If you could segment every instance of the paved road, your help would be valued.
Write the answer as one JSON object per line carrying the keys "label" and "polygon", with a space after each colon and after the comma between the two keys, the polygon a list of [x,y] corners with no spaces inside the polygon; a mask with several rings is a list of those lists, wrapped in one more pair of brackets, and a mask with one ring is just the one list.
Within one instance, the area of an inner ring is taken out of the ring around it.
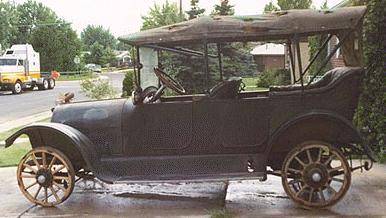
{"label": "paved road", "polygon": [[[53,90],[39,91],[29,91],[25,92],[21,95],[13,95],[9,92],[0,92],[0,123],[32,115],[50,110],[51,108],[55,106],[55,102],[58,96],[67,92],[75,92],[75,101],[80,101],[87,100],[87,98],[80,90],[80,81],[60,81],[62,82],[57,82],[57,86]],[[124,77],[124,74],[118,73],[109,73],[104,75],[108,76],[113,86],[120,92],[122,87],[122,81]]]}

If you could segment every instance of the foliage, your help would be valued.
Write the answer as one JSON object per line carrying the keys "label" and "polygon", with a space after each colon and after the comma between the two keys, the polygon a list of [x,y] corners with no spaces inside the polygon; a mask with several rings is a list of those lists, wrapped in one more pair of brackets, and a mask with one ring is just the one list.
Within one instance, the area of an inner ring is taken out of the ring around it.
{"label": "foliage", "polygon": [[50,71],[54,70],[63,71],[76,69],[76,65],[73,61],[75,57],[80,54],[81,50],[81,43],[75,31],[67,24],[63,21],[60,22],[62,23],[55,26],[39,26],[35,28],[30,36],[29,42],[30,41],[36,51],[40,53],[41,58],[41,69],[44,71]]}
{"label": "foliage", "polygon": [[130,70],[126,72],[125,75],[123,82],[122,93],[122,97],[126,97],[131,96],[131,94],[134,90],[134,71]]}
{"label": "foliage", "polygon": [[291,83],[290,72],[286,69],[279,69],[275,70],[268,70],[262,73],[258,76],[257,87],[268,88],[271,86],[276,85],[274,86],[281,85],[288,85]]}
{"label": "foliage", "polygon": [[164,4],[160,5],[159,5],[155,3],[153,7],[149,9],[151,10],[147,16],[142,16],[143,23],[142,30],[144,30],[159,27],[168,25],[180,22],[184,20],[184,19],[180,14],[178,7],[176,3],[171,3],[167,0]]}
{"label": "foliage", "polygon": [[111,64],[115,62],[115,55],[113,51],[117,46],[117,41],[110,31],[107,29],[105,29],[101,26],[88,25],[81,33],[81,39],[85,49],[90,53],[85,55],[85,59],[86,63],[92,63],[104,66]]}
{"label": "foliage", "polygon": [[191,0],[190,6],[191,4],[191,9],[188,11],[185,12],[187,13],[189,17],[188,19],[190,20],[198,17],[204,13],[205,11],[205,9],[203,9],[198,6],[199,0]]}
{"label": "foliage", "polygon": [[46,71],[57,70],[62,71],[73,70],[75,67],[73,61],[74,57],[80,54],[81,45],[76,33],[66,22],[58,18],[58,16],[49,8],[40,3],[30,0],[13,7],[10,3],[0,1],[0,42],[3,48],[7,48],[13,44],[23,44],[28,43],[33,45],[34,49],[40,53],[41,61],[41,70]]}
{"label": "foliage", "polygon": [[357,125],[362,128],[365,127],[369,129],[366,141],[380,156],[384,153],[386,149],[385,145],[386,141],[386,112],[385,108],[386,102],[386,75],[385,77],[386,67],[385,63],[386,57],[386,11],[384,10],[385,0],[369,0],[367,3],[367,13],[364,20],[364,38],[363,43],[365,62],[366,66],[371,66],[371,71],[368,72],[363,80],[362,87],[363,92],[362,93],[357,111],[356,118]]}
{"label": "foliage", "polygon": [[[308,38],[308,44],[310,56],[310,60],[315,56],[322,46],[324,41],[326,40],[328,36],[326,35],[315,35],[317,36],[312,36]],[[309,75],[315,75],[322,66],[324,60],[328,53],[328,50],[327,45],[321,52],[318,57],[315,61],[313,65],[312,64],[309,70]],[[324,65],[322,69],[319,74],[319,75],[323,75],[324,73],[332,68],[331,63],[330,61],[325,67]],[[321,7],[322,11],[328,9],[327,2],[326,0],[323,5]]]}
{"label": "foliage", "polygon": [[223,71],[224,77],[241,76],[252,76],[256,71],[257,67],[254,61],[250,52],[253,49],[251,45],[247,43],[233,43],[231,44],[224,44],[222,48],[223,60]]}
{"label": "foliage", "polygon": [[219,5],[215,5],[214,12],[213,10],[212,15],[218,15],[222,16],[229,15],[234,15],[235,11],[234,10],[234,5],[230,5],[229,2],[229,0],[220,0],[220,4]]}
{"label": "foliage", "polygon": [[105,29],[101,26],[88,25],[82,32],[81,35],[81,39],[85,47],[85,49],[90,50],[92,46],[96,43],[98,43],[105,49],[109,48],[114,49],[116,48],[117,41],[110,31],[111,30]]}
{"label": "foliage", "polygon": [[6,2],[0,1],[0,43],[1,47],[0,50],[8,48],[14,40],[17,32],[17,28],[16,26],[18,19],[16,9],[13,5],[8,2]]}
{"label": "foliage", "polygon": [[222,210],[213,210],[209,211],[210,213],[210,217],[213,218],[231,218],[235,216],[229,211],[225,209],[220,209]]}
{"label": "foliage", "polygon": [[265,5],[264,9],[264,13],[272,12],[280,10],[279,9],[272,1],[270,2],[269,3]]}
{"label": "foliage", "polygon": [[122,51],[130,51],[132,47],[128,44],[126,43],[124,43],[120,41],[117,43],[117,50]]}
{"label": "foliage", "polygon": [[18,24],[18,30],[16,35],[16,39],[15,43],[21,44],[30,43],[30,38],[32,34],[36,27],[40,27],[47,26],[56,27],[56,24],[59,20],[58,16],[52,10],[41,3],[38,3],[32,0],[28,0],[28,1],[24,3],[17,6]]}
{"label": "foliage", "polygon": [[93,79],[83,80],[81,83],[81,88],[82,92],[84,92],[86,96],[92,99],[100,100],[103,99],[115,98],[117,93],[116,93],[115,89],[111,86],[108,80],[104,80],[104,79],[99,78],[97,79]]}
{"label": "foliage", "polygon": [[298,9],[306,9],[310,8],[311,4],[312,4],[312,0],[277,0],[278,6],[279,6],[281,10]]}
{"label": "foliage", "polygon": [[272,1],[269,3],[265,5],[264,12],[266,13],[272,11],[282,10],[299,9],[306,9],[310,8],[311,4],[312,4],[312,0],[277,0],[277,5],[275,5]]}

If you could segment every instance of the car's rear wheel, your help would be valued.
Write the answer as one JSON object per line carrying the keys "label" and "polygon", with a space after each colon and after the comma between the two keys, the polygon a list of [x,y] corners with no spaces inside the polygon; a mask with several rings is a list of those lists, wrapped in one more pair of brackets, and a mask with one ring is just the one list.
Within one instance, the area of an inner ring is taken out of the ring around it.
{"label": "car's rear wheel", "polygon": [[23,157],[18,166],[17,175],[18,184],[21,191],[30,202],[46,207],[58,205],[66,200],[72,193],[75,183],[75,171],[69,159],[59,150],[49,147],[41,147],[37,148],[34,148]]}
{"label": "car's rear wheel", "polygon": [[319,142],[309,142],[296,147],[288,153],[283,163],[282,170],[282,181],[283,187],[288,196],[296,203],[307,208],[322,208],[331,206],[337,203],[346,193],[350,187],[351,179],[351,170],[345,157],[341,151],[325,143]]}
{"label": "car's rear wheel", "polygon": [[13,85],[12,89],[12,93],[15,94],[21,94],[23,89],[22,86],[21,82],[19,81],[18,81]]}

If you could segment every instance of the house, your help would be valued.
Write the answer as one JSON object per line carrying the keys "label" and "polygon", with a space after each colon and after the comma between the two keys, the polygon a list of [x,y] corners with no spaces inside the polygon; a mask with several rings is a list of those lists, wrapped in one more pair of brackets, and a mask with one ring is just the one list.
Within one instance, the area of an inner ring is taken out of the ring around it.
{"label": "house", "polygon": [[257,71],[259,72],[263,72],[267,70],[278,69],[284,69],[285,67],[285,47],[283,44],[267,43],[265,44],[259,45],[254,48],[251,52],[252,55],[254,60],[257,65]]}
{"label": "house", "polygon": [[119,67],[125,67],[130,66],[131,62],[131,59],[129,51],[114,51],[116,58],[117,61],[116,66]]}
{"label": "house", "polygon": [[[309,63],[310,57],[308,40],[302,38],[299,44],[300,48],[300,54],[302,62],[302,69],[305,69]],[[334,56],[332,56],[329,63],[332,68],[343,67],[347,65],[343,57],[343,52],[341,47],[336,52]],[[333,35],[327,45],[327,52],[326,57],[332,53],[335,46],[338,45],[339,41],[338,37]],[[293,48],[292,52],[295,58],[294,60],[295,64],[295,77],[294,79],[291,73],[291,79],[292,83],[300,77],[296,52],[296,48]],[[331,10],[342,7],[347,7],[351,5],[351,1],[344,0],[331,8]],[[289,46],[288,45],[285,46],[286,68],[289,69],[290,65]],[[358,43],[358,36],[355,36],[353,41],[354,45],[353,48],[355,49],[352,51],[357,53],[360,49]],[[306,72],[304,78],[310,79],[309,72]],[[346,51],[346,56],[350,53]]]}

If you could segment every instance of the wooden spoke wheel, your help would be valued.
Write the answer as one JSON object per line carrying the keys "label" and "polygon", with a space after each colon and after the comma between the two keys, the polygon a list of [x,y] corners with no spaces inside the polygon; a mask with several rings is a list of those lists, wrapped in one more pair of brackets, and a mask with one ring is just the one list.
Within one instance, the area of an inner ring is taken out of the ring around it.
{"label": "wooden spoke wheel", "polygon": [[341,151],[327,144],[317,142],[315,143],[310,143],[300,145],[289,152],[283,163],[282,172],[282,183],[285,191],[290,198],[295,202],[307,208],[322,208],[334,205],[343,197],[348,190],[351,182],[351,171],[348,163],[345,157]]}
{"label": "wooden spoke wheel", "polygon": [[49,147],[41,147],[37,148],[34,148],[23,157],[18,166],[17,173],[18,184],[21,191],[29,201],[35,204],[48,207],[57,205],[63,202],[69,197],[73,190],[75,182],[75,172],[71,163],[67,157],[59,150]]}

